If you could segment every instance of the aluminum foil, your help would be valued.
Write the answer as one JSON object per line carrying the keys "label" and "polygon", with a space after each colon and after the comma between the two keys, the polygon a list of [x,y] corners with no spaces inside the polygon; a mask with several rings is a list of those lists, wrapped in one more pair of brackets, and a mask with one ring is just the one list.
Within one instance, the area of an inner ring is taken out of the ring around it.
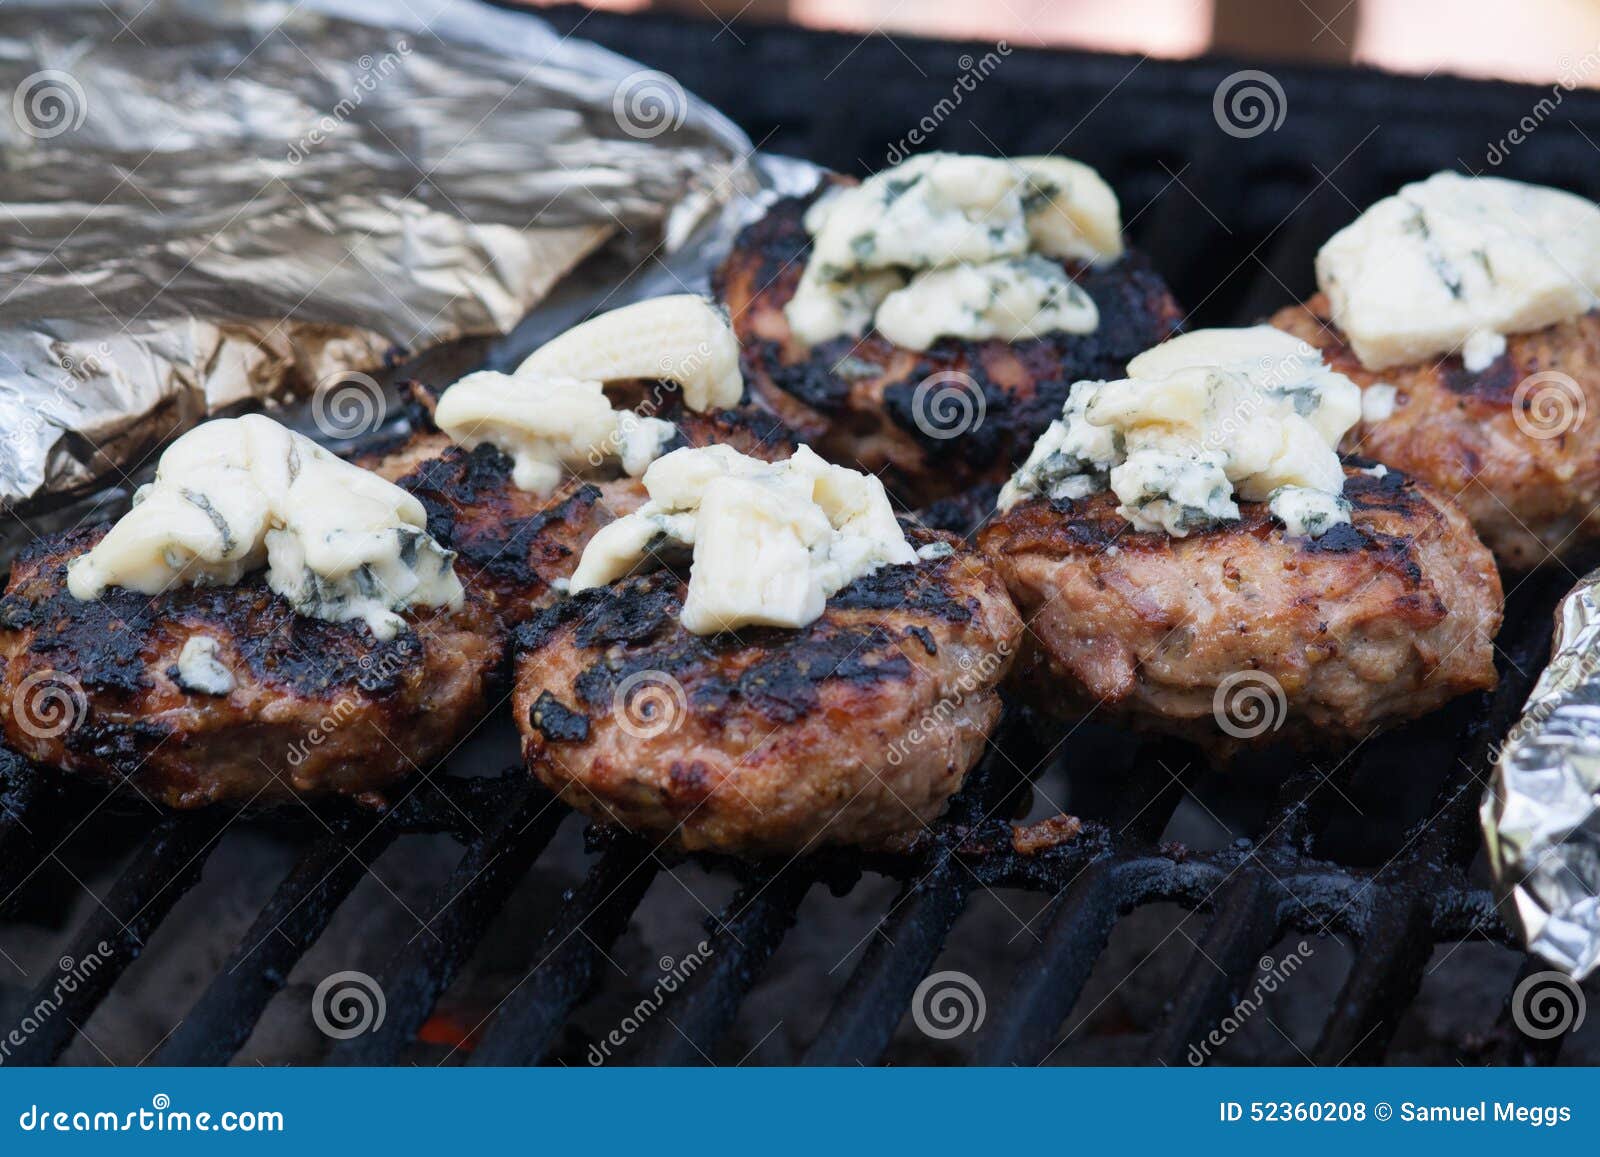
{"label": "aluminum foil", "polygon": [[1557,609],[1552,659],[1533,688],[1522,715],[1502,744],[1480,812],[1491,867],[1508,911],[1519,924],[1530,950],[1581,980],[1600,966],[1600,676],[1600,570],[1583,578]]}
{"label": "aluminum foil", "polygon": [[506,334],[584,259],[608,242],[631,265],[658,246],[681,251],[725,205],[754,186],[749,143],[729,122],[666,78],[583,41],[560,38],[539,20],[465,0],[301,0],[285,3],[208,0],[14,0],[0,6],[0,86],[13,97],[0,119],[0,407],[0,508],[28,511],[123,480],[152,450],[193,422],[231,406],[306,393],[340,371],[369,370],[472,335]]}

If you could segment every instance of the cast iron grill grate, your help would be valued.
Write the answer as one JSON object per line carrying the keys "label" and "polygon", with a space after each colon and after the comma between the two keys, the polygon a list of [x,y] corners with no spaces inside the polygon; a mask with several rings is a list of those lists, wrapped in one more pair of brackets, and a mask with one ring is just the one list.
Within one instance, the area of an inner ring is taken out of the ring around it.
{"label": "cast iron grill grate", "polygon": [[[710,958],[618,1054],[625,1063],[696,1063],[712,1057],[814,892],[848,893],[866,875],[901,882],[802,1053],[808,1064],[880,1062],[974,895],[1006,888],[1047,896],[1037,933],[972,1039],[972,1059],[997,1064],[1048,1060],[1119,923],[1135,911],[1169,903],[1210,916],[1162,1016],[1143,1044],[1146,1061],[1176,1064],[1237,1003],[1266,951],[1291,932],[1341,937],[1355,956],[1307,1059],[1319,1064],[1381,1062],[1438,946],[1473,940],[1520,951],[1470,870],[1479,845],[1475,814],[1493,743],[1506,732],[1548,650],[1551,607],[1576,576],[1557,566],[1514,587],[1499,647],[1501,686],[1370,744],[1327,767],[1306,760],[1217,788],[1237,801],[1234,843],[1204,852],[1160,842],[1175,811],[1203,773],[1179,745],[1076,733],[1059,744],[1013,713],[946,817],[902,853],[866,855],[837,852],[770,867],[699,861],[738,885],[709,928]],[[1308,291],[1315,247],[1362,206],[1408,179],[1471,162],[1544,93],[1511,87],[1282,69],[1289,110],[1284,130],[1242,140],[1218,131],[1211,96],[1231,67],[1015,51],[929,142],[937,147],[1015,153],[1061,150],[1096,164],[1122,193],[1133,241],[1151,254],[1199,323],[1248,322]],[[373,863],[406,837],[441,834],[461,844],[458,863],[438,885],[425,932],[385,948],[383,1024],[331,1047],[330,1064],[399,1062],[563,824],[580,823],[516,770],[477,778],[437,776],[385,816],[322,808],[302,849],[224,965],[205,977],[187,1011],[149,1059],[164,1064],[225,1063],[236,1056]],[[556,13],[557,22],[679,76],[763,140],[851,171],[883,164],[882,149],[947,91],[956,55],[985,47],[836,37],[740,27],[744,44],[683,22]],[[527,967],[456,1061],[524,1065],[552,1059],[572,1014],[610,982],[608,950],[675,862],[650,844],[619,833],[590,833],[587,875],[527,937]],[[199,814],[157,820],[112,888],[66,940],[63,957],[108,959],[6,1054],[6,1064],[59,1060],[224,842],[283,822]],[[1,766],[0,919],[25,920],[36,871],[82,824],[76,789],[11,760]],[[1504,165],[1505,174],[1600,194],[1594,154],[1577,124],[1600,140],[1600,97],[1569,93],[1558,115]],[[1081,831],[1027,853],[1014,846],[1010,822],[1034,777],[1068,784]],[[1506,1006],[1483,1010],[1484,1060],[1548,1064],[1562,1042],[1528,1039],[1510,1020]],[[1384,801],[1388,824],[1350,834],[1349,796]],[[48,976],[21,1002],[22,1016],[57,996]]]}

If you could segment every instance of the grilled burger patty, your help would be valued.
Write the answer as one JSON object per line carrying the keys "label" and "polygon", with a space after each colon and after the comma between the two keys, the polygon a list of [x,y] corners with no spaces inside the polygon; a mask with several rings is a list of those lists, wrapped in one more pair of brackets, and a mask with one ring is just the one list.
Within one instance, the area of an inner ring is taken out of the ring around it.
{"label": "grilled burger patty", "polygon": [[[0,727],[9,746],[31,759],[133,788],[176,809],[227,801],[240,804],[278,802],[299,794],[341,793],[378,805],[396,782],[443,754],[483,711],[486,690],[503,645],[490,608],[470,594],[461,609],[417,608],[403,615],[410,629],[383,643],[361,621],[335,623],[299,615],[256,574],[232,587],[178,588],[153,597],[116,587],[92,602],[77,600],[66,589],[66,565],[104,537],[104,525],[41,540],[18,556],[0,606]],[[221,694],[186,687],[179,660],[189,639],[214,640],[214,657],[233,685]]]}
{"label": "grilled burger patty", "polygon": [[1320,349],[1326,362],[1367,390],[1381,381],[1395,388],[1392,415],[1359,424],[1345,438],[1344,448],[1397,467],[1427,482],[1460,505],[1487,546],[1507,569],[1528,570],[1600,537],[1600,425],[1583,414],[1600,412],[1600,312],[1536,332],[1508,336],[1506,351],[1479,374],[1468,371],[1456,354],[1425,364],[1366,371],[1330,320],[1327,298],[1319,294],[1304,305],[1285,308],[1271,322]]}
{"label": "grilled burger patty", "polygon": [[[421,431],[360,461],[422,501],[431,535],[458,554],[455,566],[469,597],[460,611],[421,607],[404,615],[412,629],[382,643],[361,622],[333,623],[298,615],[255,574],[233,587],[179,588],[151,597],[114,587],[96,601],[78,601],[65,589],[65,565],[103,537],[105,526],[38,542],[17,559],[0,610],[0,720],[8,744],[36,761],[128,784],[173,807],[188,808],[215,802],[269,802],[300,794],[345,793],[377,805],[396,782],[442,755],[484,711],[489,686],[502,679],[507,629],[556,596],[551,584],[570,575],[592,533],[645,500],[638,479],[569,483],[546,499],[513,486],[511,458],[487,445],[465,452],[432,428],[423,409],[414,415]],[[672,408],[662,414],[679,425],[677,445],[728,442],[749,453],[778,457],[793,448],[778,423],[763,412],[700,414]],[[219,693],[184,685],[178,659],[192,636],[214,640],[213,658],[233,684]]]}
{"label": "grilled burger patty", "polygon": [[871,844],[934,819],[974,764],[1001,711],[995,687],[1009,665],[1022,625],[996,574],[984,560],[949,536],[907,526],[913,547],[939,540],[955,547],[947,557],[879,568],[831,597],[821,618],[798,630],[751,629],[708,636],[690,634],[678,621],[687,583],[668,570],[589,590],[542,612],[516,632],[514,709],[529,767],[546,785],[596,820],[662,836],[686,848],[762,854],[792,853],[822,844]]}
{"label": "grilled burger patty", "polygon": [[1129,358],[1173,335],[1182,314],[1166,286],[1143,256],[1130,253],[1105,269],[1065,262],[1064,267],[1096,303],[1100,326],[1090,335],[1057,334],[1021,342],[942,339],[925,352],[895,346],[874,330],[859,338],[841,337],[810,349],[792,335],[783,310],[795,291],[812,245],[802,216],[818,194],[778,201],[762,219],[743,230],[712,281],[715,294],[729,308],[741,348],[741,368],[754,396],[775,411],[826,459],[882,475],[888,488],[912,507],[956,493],[980,482],[1002,482],[1023,459],[1040,432],[1059,415],[1072,381],[1121,377]]}
{"label": "grilled burger patty", "polygon": [[1078,714],[1089,711],[1151,730],[1173,733],[1225,751],[1251,739],[1360,739],[1380,727],[1426,713],[1458,695],[1493,686],[1492,641],[1501,619],[1501,585],[1493,561],[1458,508],[1426,486],[1392,470],[1379,478],[1347,463],[1345,493],[1353,508],[1352,524],[1335,526],[1318,539],[1289,537],[1261,503],[1241,503],[1241,520],[1183,538],[1131,530],[1108,492],[1077,501],[1028,500],[997,516],[978,536],[1029,624],[1014,684],[1047,709]]}
{"label": "grilled burger patty", "polygon": [[[596,482],[571,479],[550,496],[541,496],[514,486],[511,457],[486,443],[468,451],[454,445],[439,432],[420,433],[411,445],[389,449],[374,467],[423,502],[431,535],[457,553],[456,572],[466,588],[480,592],[508,625],[516,625],[553,597],[552,583],[571,577],[587,541],[603,526],[637,508],[647,497],[640,479],[626,477]],[[753,408],[700,414],[674,403],[660,409],[656,415],[677,425],[678,435],[663,451],[725,443],[746,454],[772,460],[788,456],[794,449],[793,436],[773,416]]]}

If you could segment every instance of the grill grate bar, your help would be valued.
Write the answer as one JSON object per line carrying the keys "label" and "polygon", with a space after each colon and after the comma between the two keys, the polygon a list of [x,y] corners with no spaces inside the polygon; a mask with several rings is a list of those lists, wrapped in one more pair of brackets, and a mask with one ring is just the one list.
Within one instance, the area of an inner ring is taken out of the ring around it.
{"label": "grill grate bar", "polygon": [[1221,1020],[1242,994],[1242,983],[1265,963],[1265,954],[1279,935],[1278,911],[1281,898],[1276,885],[1264,871],[1247,871],[1233,878],[1218,901],[1216,913],[1201,942],[1195,945],[1194,957],[1173,1001],[1171,1012],[1154,1034],[1146,1053],[1152,1062],[1173,1065],[1193,1063],[1190,1050]]}
{"label": "grill grate bar", "polygon": [[873,1064],[882,1056],[920,980],[928,973],[948,934],[965,907],[974,880],[970,870],[953,862],[953,853],[945,853],[923,877],[906,885],[890,912],[874,928],[869,946],[806,1054],[805,1065]]}
{"label": "grill grate bar", "polygon": [[[24,1005],[24,1018],[32,1018],[37,1025],[8,1059],[14,1064],[38,1065],[51,1063],[64,1051],[126,969],[142,952],[148,939],[178,900],[197,882],[205,862],[227,822],[226,815],[209,815],[192,819],[167,816],[160,821],[105,900],[83,924],[64,957],[76,965],[40,979]],[[90,960],[100,962],[69,991],[64,991],[63,975],[80,973]],[[51,1010],[48,1016],[36,1015],[43,1007]]]}
{"label": "grill grate bar", "polygon": [[296,962],[317,939],[368,868],[398,836],[397,829],[380,821],[352,840],[353,830],[341,825],[315,843],[280,884],[232,955],[157,1055],[159,1063],[171,1065],[218,1065],[226,1063],[244,1045],[272,998],[283,988]]}
{"label": "grill grate bar", "polygon": [[740,1004],[780,946],[787,931],[794,925],[798,908],[816,879],[803,865],[758,878],[738,892],[718,920],[718,929],[709,941],[710,965],[696,971],[683,992],[649,1029],[639,1051],[638,1063],[675,1066],[709,1064],[711,1052],[738,1014]]}
{"label": "grill grate bar", "polygon": [[605,948],[620,934],[656,876],[660,864],[645,842],[619,836],[574,892],[570,892],[537,949],[538,962],[503,1001],[468,1063],[474,1065],[524,1065],[537,1063],[550,1048],[569,1014],[594,984]]}
{"label": "grill grate bar", "polygon": [[469,844],[460,862],[435,895],[428,925],[392,958],[379,980],[388,1005],[384,1022],[371,1032],[338,1043],[329,1055],[330,1063],[349,1065],[391,1064],[416,1033],[509,896],[569,813],[545,790],[530,780],[524,784],[517,806]]}
{"label": "grill grate bar", "polygon": [[1048,1056],[1107,942],[1130,890],[1130,877],[1140,872],[1137,865],[1103,862],[1089,866],[1057,901],[1039,944],[1011,980],[1009,999],[981,1032],[977,1063],[986,1065],[1038,1064]]}

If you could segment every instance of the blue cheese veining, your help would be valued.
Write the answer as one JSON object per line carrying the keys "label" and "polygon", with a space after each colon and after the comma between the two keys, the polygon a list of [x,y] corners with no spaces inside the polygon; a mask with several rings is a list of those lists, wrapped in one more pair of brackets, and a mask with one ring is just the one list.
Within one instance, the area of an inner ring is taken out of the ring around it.
{"label": "blue cheese veining", "polygon": [[[364,620],[378,638],[391,638],[406,625],[398,612],[416,605],[458,607],[464,594],[453,569],[454,555],[427,535],[425,510],[416,498],[376,475],[337,458],[311,440],[261,415],[207,422],[179,438],[161,457],[154,480],[137,491],[133,506],[89,552],[73,560],[68,569],[68,588],[77,599],[95,599],[113,585],[152,595],[176,585],[231,585],[265,566],[268,585],[303,615],[334,621]],[[207,672],[206,655],[198,650],[189,655],[189,672],[220,686]]]}
{"label": "blue cheese veining", "polygon": [[687,630],[704,635],[753,625],[799,628],[821,616],[827,598],[857,578],[884,565],[916,562],[878,478],[829,464],[803,445],[784,462],[769,463],[721,446],[679,449],[654,462],[643,477],[650,500],[636,511],[604,527],[588,544],[570,584],[572,593],[608,583],[671,556],[691,553],[690,579],[680,619]]}
{"label": "blue cheese veining", "polygon": [[1553,189],[1502,179],[1441,172],[1376,203],[1322,246],[1315,263],[1320,287],[1329,299],[1333,319],[1364,366],[1372,371],[1460,352],[1469,371],[1481,372],[1505,350],[1505,335],[1534,331],[1574,318],[1594,307],[1600,287],[1600,207],[1584,198]]}
{"label": "blue cheese veining", "polygon": [[940,337],[1019,340],[1053,332],[1088,333],[1099,324],[1095,303],[1062,271],[1060,259],[1103,264],[1121,256],[1120,214],[1115,195],[1091,168],[1060,157],[1033,157],[1010,160],[928,153],[872,176],[858,186],[834,188],[815,203],[804,218],[813,249],[785,314],[795,335],[810,345],[875,327],[895,344],[924,350]]}
{"label": "blue cheese veining", "polygon": [[1074,383],[1063,411],[1039,439],[1026,462],[1001,491],[1002,510],[1031,495],[1076,500],[1109,488],[1119,498],[1119,512],[1137,529],[1182,536],[1239,518],[1237,499],[1264,501],[1291,533],[1318,536],[1332,526],[1349,521],[1349,506],[1342,496],[1344,474],[1334,447],[1360,416],[1360,390],[1350,379],[1329,369],[1312,347],[1281,331],[1265,326],[1242,329],[1198,331],[1175,338],[1132,359],[1124,381]]}

